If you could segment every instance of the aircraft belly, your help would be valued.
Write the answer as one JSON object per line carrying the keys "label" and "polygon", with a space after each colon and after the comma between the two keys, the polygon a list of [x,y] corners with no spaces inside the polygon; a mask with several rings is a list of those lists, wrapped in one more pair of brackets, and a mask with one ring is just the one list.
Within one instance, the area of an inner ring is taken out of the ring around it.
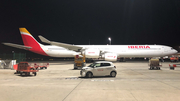
{"label": "aircraft belly", "polygon": [[52,52],[47,52],[48,55],[52,57],[74,57],[75,53],[76,54],[78,53],[71,51],[50,51]]}
{"label": "aircraft belly", "polygon": [[151,57],[162,56],[162,52],[160,51],[128,51],[124,52],[119,52],[118,55],[120,57]]}

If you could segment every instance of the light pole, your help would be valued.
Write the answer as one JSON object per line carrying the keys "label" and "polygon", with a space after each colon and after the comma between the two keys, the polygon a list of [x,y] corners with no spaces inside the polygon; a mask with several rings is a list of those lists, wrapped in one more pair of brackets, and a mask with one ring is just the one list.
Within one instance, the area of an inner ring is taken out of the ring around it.
{"label": "light pole", "polygon": [[108,40],[110,41],[110,46],[111,44],[111,38],[109,36]]}

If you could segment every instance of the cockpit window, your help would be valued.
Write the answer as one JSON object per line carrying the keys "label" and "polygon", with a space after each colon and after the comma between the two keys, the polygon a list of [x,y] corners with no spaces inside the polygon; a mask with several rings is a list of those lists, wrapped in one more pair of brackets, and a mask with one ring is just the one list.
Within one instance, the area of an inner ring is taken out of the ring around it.
{"label": "cockpit window", "polygon": [[173,48],[170,49],[173,50]]}

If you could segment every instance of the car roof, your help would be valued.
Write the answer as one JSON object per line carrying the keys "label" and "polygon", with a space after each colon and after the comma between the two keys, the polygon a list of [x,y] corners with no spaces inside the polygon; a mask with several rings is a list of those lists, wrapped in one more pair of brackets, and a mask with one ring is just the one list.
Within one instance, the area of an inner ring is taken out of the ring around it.
{"label": "car roof", "polygon": [[106,61],[97,61],[94,63],[111,63],[112,65],[112,62]]}

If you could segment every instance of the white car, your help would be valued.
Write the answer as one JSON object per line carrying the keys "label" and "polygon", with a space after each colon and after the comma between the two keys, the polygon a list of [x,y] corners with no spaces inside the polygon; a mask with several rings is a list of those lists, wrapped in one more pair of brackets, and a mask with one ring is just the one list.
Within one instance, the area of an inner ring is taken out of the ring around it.
{"label": "white car", "polygon": [[90,77],[88,78],[95,76],[104,76],[109,75],[113,77],[115,77],[117,73],[116,69],[116,65],[115,67],[112,62],[104,61],[97,61],[99,62],[95,62],[91,64],[87,67],[83,67],[80,72],[80,75],[83,77]]}

